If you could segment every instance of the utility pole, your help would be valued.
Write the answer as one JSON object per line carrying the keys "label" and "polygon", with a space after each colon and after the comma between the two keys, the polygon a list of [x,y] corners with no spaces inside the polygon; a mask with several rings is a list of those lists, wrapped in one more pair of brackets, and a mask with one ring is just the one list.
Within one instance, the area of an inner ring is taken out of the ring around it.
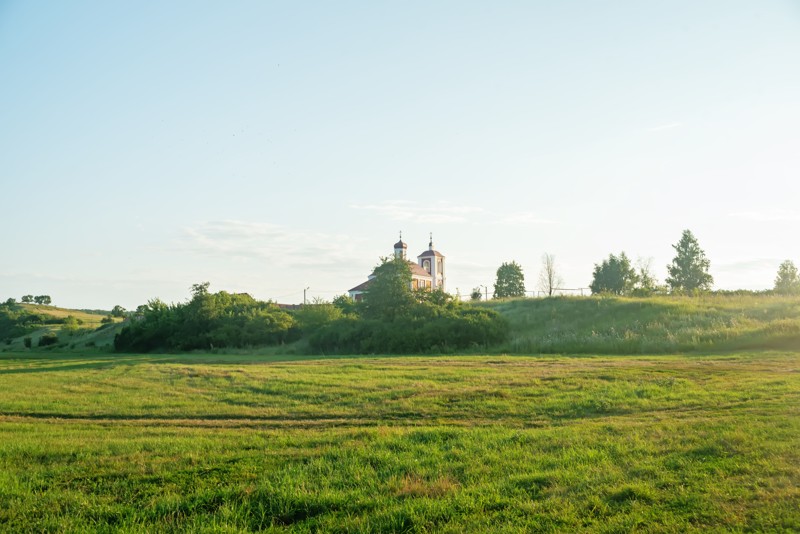
{"label": "utility pole", "polygon": [[485,285],[481,285],[485,290],[485,300],[488,301],[488,287]]}
{"label": "utility pole", "polygon": [[310,290],[310,286],[305,288],[304,287],[303,294],[303,304],[306,305],[307,303],[306,293],[309,288]]}

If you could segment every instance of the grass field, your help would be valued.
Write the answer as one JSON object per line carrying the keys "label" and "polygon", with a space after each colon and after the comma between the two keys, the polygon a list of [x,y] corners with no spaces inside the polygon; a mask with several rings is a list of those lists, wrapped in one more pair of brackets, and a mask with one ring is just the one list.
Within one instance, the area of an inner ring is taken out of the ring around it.
{"label": "grass field", "polygon": [[794,296],[744,294],[740,295],[703,295],[694,297],[658,296],[644,298],[626,297],[571,297],[493,301],[483,304],[497,310],[508,319],[511,325],[511,339],[498,350],[516,354],[550,353],[627,354],[669,354],[698,351],[800,350],[800,299]]}
{"label": "grass field", "polygon": [[24,532],[147,531],[436,532],[601,531],[800,531],[800,353],[766,352],[729,355],[580,357],[411,357],[309,359],[228,355],[138,356],[11,354],[0,355],[0,531]]}

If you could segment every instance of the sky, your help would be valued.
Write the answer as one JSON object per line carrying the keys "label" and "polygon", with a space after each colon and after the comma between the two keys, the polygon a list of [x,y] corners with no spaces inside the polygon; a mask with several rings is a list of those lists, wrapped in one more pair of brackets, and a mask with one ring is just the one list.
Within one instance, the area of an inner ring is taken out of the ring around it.
{"label": "sky", "polygon": [[594,264],[619,251],[648,262],[662,282],[682,231],[690,228],[707,254],[717,289],[767,289],[783,260],[800,260],[800,0],[561,1],[257,2],[0,1],[0,298],[48,294],[56,305],[78,308],[134,307],[156,297],[171,303],[187,300],[191,284],[208,281],[213,291],[247,292],[260,299],[296,304],[306,297],[328,300],[361,283],[402,234],[412,257],[427,249],[430,232],[436,249],[446,256],[447,291],[467,295],[475,286],[491,286],[500,263],[515,261],[523,267],[527,289],[535,291],[543,253],[553,254],[565,288],[588,288]]}

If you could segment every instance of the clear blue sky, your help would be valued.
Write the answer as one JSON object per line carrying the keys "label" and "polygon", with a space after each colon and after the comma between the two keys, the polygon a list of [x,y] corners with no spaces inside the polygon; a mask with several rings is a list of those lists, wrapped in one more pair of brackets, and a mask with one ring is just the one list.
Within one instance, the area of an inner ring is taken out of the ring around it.
{"label": "clear blue sky", "polygon": [[58,305],[89,308],[134,307],[154,297],[183,301],[192,282],[211,281],[213,290],[246,291],[259,298],[298,303],[304,291],[328,299],[361,282],[402,232],[413,256],[426,249],[429,231],[448,262],[448,289],[453,292],[492,282],[500,262],[515,260],[524,267],[528,289],[535,289],[542,253],[553,253],[567,287],[587,287],[594,264],[614,251],[649,259],[662,280],[682,230],[691,228],[708,254],[717,288],[771,288],[780,261],[800,257],[800,2],[787,0],[556,2],[32,2],[0,0],[0,298],[49,293]]}

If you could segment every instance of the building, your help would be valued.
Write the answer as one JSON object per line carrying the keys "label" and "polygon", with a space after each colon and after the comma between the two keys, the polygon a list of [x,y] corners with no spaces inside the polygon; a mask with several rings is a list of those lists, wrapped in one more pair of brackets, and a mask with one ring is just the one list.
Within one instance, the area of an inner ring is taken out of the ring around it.
{"label": "building", "polygon": [[[440,289],[445,292],[445,256],[433,248],[432,234],[431,236],[428,249],[418,255],[416,263],[407,259],[407,244],[403,242],[401,233],[400,239],[394,246],[394,257],[404,259],[408,261],[412,276],[411,289],[424,289],[431,290]],[[370,284],[375,275],[369,275],[368,280],[349,290],[348,295],[355,300],[361,300],[363,293],[367,291]]]}

